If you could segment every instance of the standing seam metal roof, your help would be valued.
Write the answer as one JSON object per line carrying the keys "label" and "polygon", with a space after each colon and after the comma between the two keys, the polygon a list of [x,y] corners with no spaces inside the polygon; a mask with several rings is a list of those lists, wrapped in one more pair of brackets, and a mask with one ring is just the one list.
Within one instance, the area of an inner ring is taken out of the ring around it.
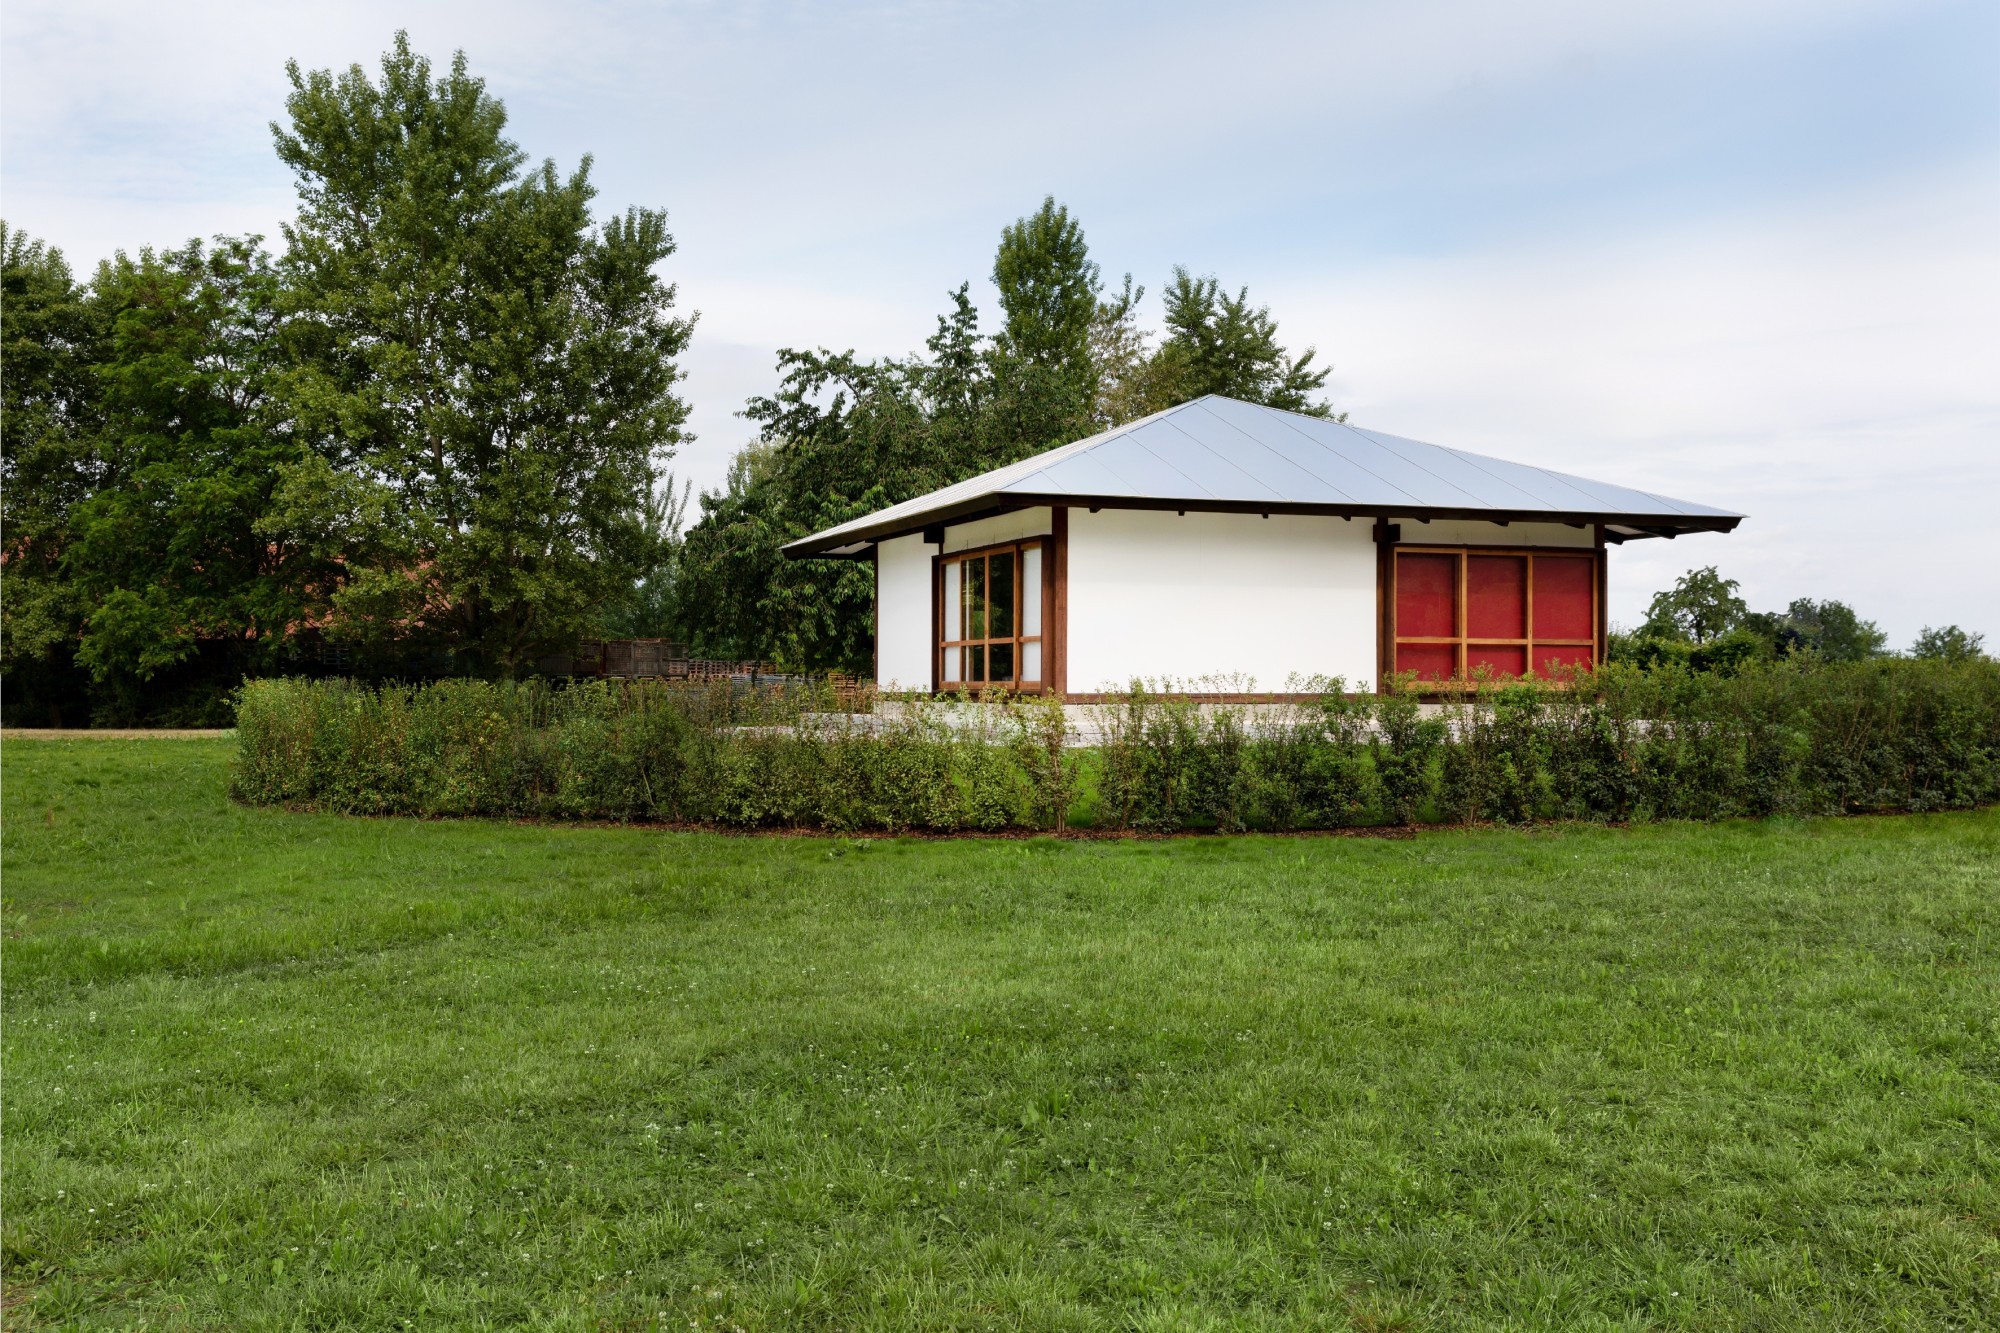
{"label": "standing seam metal roof", "polygon": [[1208,396],[905,501],[791,543],[784,550],[793,558],[823,554],[990,508],[1087,500],[1108,507],[1162,507],[1419,515],[1610,521],[1666,531],[1733,529],[1743,516],[1700,504],[1394,436],[1333,421],[1217,396]]}

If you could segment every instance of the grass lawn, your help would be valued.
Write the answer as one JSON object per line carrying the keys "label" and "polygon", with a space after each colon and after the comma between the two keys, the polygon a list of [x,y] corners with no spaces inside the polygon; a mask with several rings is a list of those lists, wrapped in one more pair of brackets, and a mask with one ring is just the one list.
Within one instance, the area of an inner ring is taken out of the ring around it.
{"label": "grass lawn", "polygon": [[833,840],[299,816],[227,802],[228,741],[15,741],[4,750],[4,1261],[9,1328],[785,1328],[1976,1328],[2000,1318],[2000,813],[1818,822],[1432,833],[1414,839],[1254,837],[1135,842]]}

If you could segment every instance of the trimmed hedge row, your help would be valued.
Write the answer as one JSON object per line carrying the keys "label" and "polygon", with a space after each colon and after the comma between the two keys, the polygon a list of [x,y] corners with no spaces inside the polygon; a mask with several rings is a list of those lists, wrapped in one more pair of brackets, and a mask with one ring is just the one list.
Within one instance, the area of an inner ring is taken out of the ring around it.
{"label": "trimmed hedge row", "polygon": [[2000,799],[2000,664],[1985,659],[1958,663],[1894,660],[1837,665],[1786,660],[1725,675],[1609,666],[1564,686],[1514,683],[1427,708],[1410,692],[1347,698],[1331,680],[1317,702],[1255,706],[1200,704],[1140,686],[1096,711],[1096,745],[1083,748],[1065,710],[1045,700],[993,698],[977,706],[911,699],[879,700],[873,713],[839,713],[824,692],[601,681],[565,685],[457,680],[379,690],[343,681],[288,679],[251,682],[239,700],[235,795],[248,802],[356,813],[531,816],[860,830],[1056,829],[1077,820],[1108,828],[1297,829],[1421,821],[1692,818],[1964,808]]}

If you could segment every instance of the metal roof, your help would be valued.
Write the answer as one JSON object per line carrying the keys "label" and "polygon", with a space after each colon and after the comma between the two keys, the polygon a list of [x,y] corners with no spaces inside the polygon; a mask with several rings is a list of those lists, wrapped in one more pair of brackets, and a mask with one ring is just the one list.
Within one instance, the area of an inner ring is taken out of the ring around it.
{"label": "metal roof", "polygon": [[783,549],[791,558],[857,554],[873,542],[932,526],[1018,508],[1051,504],[1114,508],[1142,508],[1606,523],[1613,539],[1733,529],[1743,516],[1704,505],[1218,396],[1208,396],[922,495],[793,542]]}

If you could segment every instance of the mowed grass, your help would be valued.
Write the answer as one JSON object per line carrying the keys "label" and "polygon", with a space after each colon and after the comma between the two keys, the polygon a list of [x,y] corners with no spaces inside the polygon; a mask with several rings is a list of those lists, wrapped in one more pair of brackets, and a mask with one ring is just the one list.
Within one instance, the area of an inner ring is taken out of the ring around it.
{"label": "mowed grass", "polygon": [[13,741],[4,752],[4,1259],[9,1327],[746,1329],[1675,1328],[1990,1328],[2000,1302],[2000,815],[1282,839],[870,841],[306,816],[230,805],[226,741]]}

